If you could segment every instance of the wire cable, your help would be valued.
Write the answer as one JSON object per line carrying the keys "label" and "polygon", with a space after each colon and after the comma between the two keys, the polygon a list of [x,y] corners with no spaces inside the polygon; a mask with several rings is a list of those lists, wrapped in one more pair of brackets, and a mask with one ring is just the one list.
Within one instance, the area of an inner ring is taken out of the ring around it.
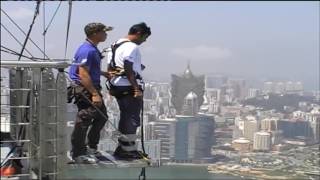
{"label": "wire cable", "polygon": [[[45,28],[46,16],[45,5],[45,1],[43,1],[43,28],[45,32]],[[43,37],[43,58],[45,59],[46,44],[46,35],[44,32]]]}
{"label": "wire cable", "polygon": [[47,32],[50,26],[53,21],[53,20],[59,9],[61,5],[62,1],[61,0],[53,15],[49,23],[45,29],[42,34],[45,35]]}
{"label": "wire cable", "polygon": [[[1,12],[3,12],[14,25],[26,36],[28,35],[22,30],[22,29],[9,15],[2,9],[1,8]],[[40,51],[42,52],[40,53],[44,53],[40,47],[29,37],[30,42]],[[47,56],[46,54],[46,58],[51,59]]]}
{"label": "wire cable", "polygon": [[[1,44],[1,48],[4,48],[0,50],[2,51],[13,55],[20,56],[21,56],[28,59],[35,61],[39,60],[43,60],[43,58],[31,57],[25,56],[27,55],[22,55],[17,52],[6,47],[2,45]],[[55,60],[53,59],[44,59],[47,60]]]}
{"label": "wire cable", "polygon": [[[144,115],[144,103],[142,99],[141,119],[141,146],[144,154],[146,154],[145,150],[144,141],[144,123],[143,119]],[[146,170],[144,166],[141,170],[139,177],[139,180],[140,180],[141,176],[142,178],[142,180],[146,180]]]}
{"label": "wire cable", "polygon": [[[17,43],[21,45],[22,48],[23,46],[23,45],[10,31],[1,23],[0,22],[1,25],[9,34]],[[28,51],[25,47],[26,52],[31,56],[34,56],[29,52],[31,51]],[[22,55],[20,52],[21,56],[22,56]]]}
{"label": "wire cable", "polygon": [[[20,55],[22,55],[24,50],[25,50],[26,45],[28,40],[33,26],[35,22],[35,20],[38,14],[39,14],[39,10],[40,2],[42,1],[38,0],[37,3],[33,19],[28,32],[24,42],[23,46],[21,50]],[[21,56],[19,56],[18,61],[21,59]]]}
{"label": "wire cable", "polygon": [[66,59],[67,50],[68,46],[69,33],[71,20],[72,4],[72,0],[69,0],[69,8],[68,15],[67,30],[66,37],[65,46],[64,59]]}

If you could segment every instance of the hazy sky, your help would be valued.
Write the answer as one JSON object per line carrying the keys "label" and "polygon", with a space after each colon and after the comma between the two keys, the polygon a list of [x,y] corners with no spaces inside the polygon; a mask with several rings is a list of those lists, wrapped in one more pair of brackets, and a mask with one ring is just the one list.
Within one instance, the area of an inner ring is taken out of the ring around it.
{"label": "hazy sky", "polygon": [[[143,63],[147,66],[144,75],[150,79],[156,79],[169,81],[172,73],[182,73],[190,60],[192,70],[194,74],[204,74],[221,73],[253,80],[263,80],[277,78],[287,80],[301,80],[307,89],[319,89],[319,24],[320,2],[107,2],[84,2],[73,2],[72,15],[67,57],[71,59],[79,44],[83,42],[85,38],[83,28],[89,22],[101,22],[115,27],[114,31],[109,33],[107,41],[98,46],[101,50],[117,39],[126,35],[131,25],[144,21],[151,27],[152,35],[141,47]],[[66,33],[68,2],[63,2],[46,36],[46,52],[50,58],[63,58]],[[23,2],[1,2],[1,8],[7,12],[26,32],[32,20],[36,2]],[[39,46],[43,48],[43,6],[41,5],[40,14],[37,18],[31,37]],[[1,26],[1,45],[21,51],[20,47]],[[23,42],[24,36],[8,20],[1,12],[1,22]],[[45,2],[46,25],[48,24],[59,2]],[[27,48],[36,56],[43,56],[30,42]],[[14,58],[1,53],[1,58]]]}

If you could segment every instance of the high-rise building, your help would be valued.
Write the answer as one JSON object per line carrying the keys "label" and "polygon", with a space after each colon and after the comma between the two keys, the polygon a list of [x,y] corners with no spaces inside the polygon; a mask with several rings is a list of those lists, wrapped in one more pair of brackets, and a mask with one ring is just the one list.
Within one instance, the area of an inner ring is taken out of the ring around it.
{"label": "high-rise building", "polygon": [[194,76],[190,69],[190,68],[189,64],[183,75],[181,76],[177,76],[179,75],[172,74],[171,91],[171,101],[177,112],[177,114],[181,114],[182,108],[184,103],[184,99],[191,91],[195,93],[197,95],[198,99],[198,107],[199,109],[204,100],[203,96],[204,94],[204,77],[203,75],[199,76]]}
{"label": "high-rise building", "polygon": [[239,116],[238,116],[236,117],[235,118],[234,125],[233,134],[233,138],[234,140],[239,138],[243,137],[244,127],[244,119]]}
{"label": "high-rise building", "polygon": [[278,130],[278,123],[277,125],[279,118],[273,117],[271,118],[266,118],[261,120],[261,130],[269,132],[272,131]]}
{"label": "high-rise building", "polygon": [[214,88],[218,89],[222,87],[221,86],[227,83],[228,78],[226,76],[222,75],[206,75],[205,78],[205,86],[206,90],[208,88]]}
{"label": "high-rise building", "polygon": [[276,84],[275,82],[274,92],[280,94],[286,93],[285,92],[285,84],[282,82],[277,82]]}
{"label": "high-rise building", "polygon": [[176,115],[177,120],[176,125],[175,156],[175,162],[192,162],[201,161],[206,159],[210,159],[211,155],[211,148],[213,144],[214,140],[214,118],[215,117],[203,114],[199,114],[195,116]]}
{"label": "high-rise building", "polygon": [[296,136],[296,134],[295,121],[292,121],[288,119],[282,119],[278,121],[278,128],[283,131],[283,136],[286,138],[292,138]]}
{"label": "high-rise building", "polygon": [[167,118],[165,119],[160,119],[160,120],[148,123],[146,130],[146,140],[160,140],[161,148],[160,147],[161,159],[164,160],[171,160],[175,155],[175,145],[176,123],[176,119],[172,118]]}
{"label": "high-rise building", "polygon": [[276,145],[281,143],[283,138],[283,132],[280,130],[275,130],[277,131],[273,131],[269,132],[271,136],[271,143],[272,145]]}
{"label": "high-rise building", "polygon": [[270,81],[266,81],[268,82],[264,82],[263,89],[264,93],[272,93],[274,90],[274,83]]}
{"label": "high-rise building", "polygon": [[315,114],[307,113],[306,116],[306,120],[309,122],[311,130],[310,131],[308,134],[309,134],[309,137],[314,138],[312,139],[316,142],[320,142],[320,114]]}
{"label": "high-rise building", "polygon": [[278,129],[282,131],[285,138],[295,138],[296,136],[313,137],[313,131],[311,126],[310,121],[302,119],[303,120],[297,119],[292,119],[290,120],[286,119],[284,120],[279,120],[278,123]]}
{"label": "high-rise building", "polygon": [[209,106],[208,111],[208,113],[212,113],[213,114],[221,112],[220,111],[220,104],[218,102],[215,102],[211,103],[207,106]]}
{"label": "high-rise building", "polygon": [[220,102],[221,98],[221,90],[216,88],[206,88],[205,93],[206,98],[208,99],[208,103],[219,102]]}
{"label": "high-rise building", "polygon": [[270,133],[261,131],[259,132],[254,133],[253,149],[259,151],[269,151],[271,147],[271,137]]}
{"label": "high-rise building", "polygon": [[253,142],[254,137],[254,133],[258,132],[259,130],[259,125],[257,120],[245,120],[244,123],[244,137],[252,142]]}
{"label": "high-rise building", "polygon": [[247,98],[254,98],[260,95],[260,90],[259,89],[251,88],[248,90],[248,94]]}
{"label": "high-rise building", "polygon": [[246,94],[246,81],[243,79],[229,79],[228,81],[228,85],[229,85],[232,90],[233,88],[233,97],[242,99],[245,98]]}

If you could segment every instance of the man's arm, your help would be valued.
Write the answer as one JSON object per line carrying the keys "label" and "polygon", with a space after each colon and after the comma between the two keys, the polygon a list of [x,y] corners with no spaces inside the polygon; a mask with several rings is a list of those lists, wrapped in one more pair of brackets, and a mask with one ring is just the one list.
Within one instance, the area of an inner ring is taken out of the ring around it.
{"label": "man's arm", "polygon": [[104,76],[104,77],[108,78],[109,74],[109,73],[105,71],[101,71],[100,75]]}
{"label": "man's arm", "polygon": [[85,66],[79,66],[79,75],[81,84],[85,87],[85,89],[89,91],[91,93],[92,97],[91,99],[94,105],[100,106],[102,103],[102,99],[98,92],[94,87],[90,76],[89,73],[88,68]]}
{"label": "man's arm", "polygon": [[135,75],[133,69],[133,63],[127,60],[125,60],[124,63],[124,67],[126,75],[127,78],[133,87],[135,89],[139,89],[139,87],[136,81]]}
{"label": "man's arm", "polygon": [[97,90],[94,87],[90,76],[89,73],[88,67],[84,66],[79,66],[79,75],[81,84],[93,95],[96,94],[98,94]]}
{"label": "man's arm", "polygon": [[134,92],[134,97],[142,97],[142,93],[136,80],[134,71],[133,70],[133,63],[127,60],[125,60],[124,63],[124,67],[126,75],[126,76],[128,80],[131,84],[133,86]]}

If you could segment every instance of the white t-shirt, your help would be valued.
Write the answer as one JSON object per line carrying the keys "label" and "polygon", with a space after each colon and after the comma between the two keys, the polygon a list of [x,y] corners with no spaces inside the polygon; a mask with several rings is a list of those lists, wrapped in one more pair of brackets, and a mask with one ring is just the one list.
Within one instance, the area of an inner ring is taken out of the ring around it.
{"label": "white t-shirt", "polygon": [[[141,61],[141,55],[139,50],[138,45],[132,42],[125,42],[118,47],[115,52],[115,62],[116,66],[123,68],[124,68],[124,61],[127,60],[133,63],[133,70],[141,76],[142,76]],[[131,84],[126,77],[122,76],[119,76],[112,79],[111,78],[111,83],[116,86],[130,86]],[[112,56],[112,52],[110,50],[107,56],[108,64],[110,64]],[[124,38],[120,39],[115,43],[120,43],[124,41],[129,41],[128,39]],[[137,83],[141,85],[142,81],[138,80],[137,79]]]}

